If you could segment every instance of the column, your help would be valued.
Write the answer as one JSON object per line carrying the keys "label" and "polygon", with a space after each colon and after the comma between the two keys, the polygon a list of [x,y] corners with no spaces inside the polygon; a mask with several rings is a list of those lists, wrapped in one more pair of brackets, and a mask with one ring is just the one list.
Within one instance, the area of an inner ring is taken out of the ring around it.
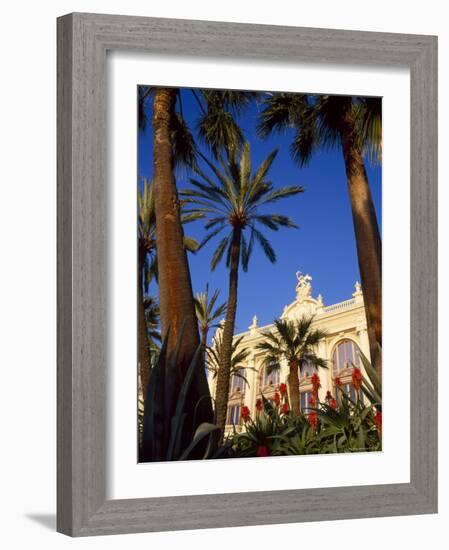
{"label": "column", "polygon": [[325,398],[327,391],[332,391],[332,367],[330,359],[332,359],[328,355],[328,349],[326,338],[322,338],[319,343],[317,350],[317,355],[327,361],[327,369],[322,368],[318,369],[318,373],[320,377],[321,387],[319,393],[319,400],[323,402]]}
{"label": "column", "polygon": [[247,360],[247,367],[250,367],[244,372],[249,384],[249,388],[246,384],[245,391],[245,404],[250,410],[252,416],[255,412],[255,405],[257,386],[257,372],[252,370],[255,366],[255,359],[252,353]]}

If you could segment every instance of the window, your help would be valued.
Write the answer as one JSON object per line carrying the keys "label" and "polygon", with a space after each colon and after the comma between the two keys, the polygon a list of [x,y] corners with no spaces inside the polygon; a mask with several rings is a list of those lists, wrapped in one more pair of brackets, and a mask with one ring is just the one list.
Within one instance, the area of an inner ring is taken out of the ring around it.
{"label": "window", "polygon": [[271,386],[269,385],[275,386],[279,384],[280,378],[280,373],[279,369],[273,370],[269,375],[266,367],[263,368],[261,387]]}
{"label": "window", "polygon": [[228,411],[226,424],[230,425],[231,424],[237,424],[239,423],[240,411],[240,405],[232,405],[228,406]]}
{"label": "window", "polygon": [[300,406],[301,412],[306,414],[308,411],[309,413],[308,408],[310,408],[310,402],[312,398],[312,391],[305,391],[300,393]]}
{"label": "window", "polygon": [[358,346],[351,340],[346,339],[339,342],[334,351],[332,357],[332,365],[334,378],[340,371],[344,369],[351,368],[353,363],[358,368],[360,364],[359,351]]}
{"label": "window", "polygon": [[317,369],[316,366],[311,363],[311,361],[304,361],[301,367],[301,373],[302,377],[306,378],[311,376],[315,373],[317,373]]}
{"label": "window", "polygon": [[238,369],[234,375],[233,375],[230,387],[230,392],[234,392],[238,390],[243,393],[245,385],[244,379],[237,375],[243,375],[243,369]]}

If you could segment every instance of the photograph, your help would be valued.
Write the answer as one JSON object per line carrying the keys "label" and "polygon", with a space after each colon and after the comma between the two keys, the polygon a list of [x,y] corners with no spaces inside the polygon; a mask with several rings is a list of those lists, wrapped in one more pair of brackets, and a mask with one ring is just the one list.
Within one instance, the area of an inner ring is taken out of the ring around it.
{"label": "photograph", "polygon": [[137,257],[137,360],[136,401],[137,463],[150,462],[372,452],[382,452],[382,98],[305,92],[161,87],[142,83],[136,89],[137,175],[136,197]]}

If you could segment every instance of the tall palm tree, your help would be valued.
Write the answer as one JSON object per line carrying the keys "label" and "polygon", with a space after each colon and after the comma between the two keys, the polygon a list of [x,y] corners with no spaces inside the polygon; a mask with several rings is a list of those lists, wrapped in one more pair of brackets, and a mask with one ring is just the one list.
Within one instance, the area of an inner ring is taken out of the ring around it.
{"label": "tall palm tree", "polygon": [[[174,173],[174,155],[171,134],[175,115],[176,89],[159,88],[154,91],[153,115],[152,119],[153,129],[153,169],[154,201],[156,217],[156,242],[158,266],[158,287],[162,337],[168,336],[167,353],[172,354],[179,343],[177,373],[177,387],[180,388],[190,363],[200,343],[194,305],[191,278],[183,238],[183,231],[181,221],[180,206]],[[204,369],[198,368],[189,393],[187,414],[190,423],[194,418],[197,425],[206,422],[211,422],[213,416],[209,389]]]}
{"label": "tall palm tree", "polygon": [[[217,152],[220,169],[203,156],[203,159],[213,174],[209,177],[197,167],[198,178],[191,178],[192,188],[182,193],[197,205],[195,211],[209,217],[205,227],[209,231],[202,244],[203,245],[224,230],[229,231],[220,241],[211,260],[211,268],[214,269],[226,253],[226,264],[229,269],[229,285],[227,310],[223,331],[223,360],[217,376],[216,403],[216,412],[217,424],[223,431],[225,426],[231,367],[233,338],[237,305],[238,275],[240,262],[244,271],[248,270],[248,263],[253,249],[254,241],[258,242],[266,256],[273,264],[276,260],[276,255],[268,240],[258,228],[259,224],[275,231],[282,227],[297,227],[290,218],[277,214],[265,214],[260,211],[261,207],[302,192],[302,187],[293,186],[276,189],[266,178],[277,153],[276,149],[266,158],[254,173],[252,171],[249,144],[245,142],[242,153],[238,156],[229,153],[226,160]],[[245,235],[249,233],[249,241]]]}
{"label": "tall palm tree", "polygon": [[[144,86],[139,88],[138,104],[139,128],[144,132],[147,120],[145,104],[150,97],[153,102],[152,122],[153,130],[153,149],[154,183],[159,283],[159,298],[162,333],[164,338],[170,326],[167,349],[168,353],[173,351],[182,334],[178,382],[180,384],[199,344],[199,339],[190,274],[185,250],[183,246],[183,234],[180,215],[180,206],[174,172],[175,166],[180,164],[189,167],[196,165],[196,149],[194,140],[182,114],[182,102],[180,89],[174,88],[153,88]],[[213,149],[225,148],[233,151],[241,141],[232,117],[217,117],[217,109],[228,112],[243,105],[246,95],[237,92],[228,94],[216,91],[211,97],[221,97],[221,100],[213,104],[202,94],[207,108],[197,126],[201,136]],[[212,412],[209,389],[203,368],[198,369],[189,398],[193,408],[186,413],[195,417],[198,424],[212,419]],[[195,411],[196,403],[201,404]]]}
{"label": "tall palm tree", "polygon": [[381,243],[376,215],[364,163],[365,154],[373,162],[380,160],[382,128],[381,121],[381,99],[358,97],[277,93],[265,96],[258,126],[259,133],[263,138],[273,131],[278,131],[293,128],[295,132],[291,146],[292,157],[301,165],[308,163],[314,152],[321,147],[341,147],[346,170],[347,184],[352,211],[360,275],[365,301],[371,360],[380,376],[382,367],[379,348],[382,344]]}
{"label": "tall palm tree", "polygon": [[203,353],[204,360],[206,360],[207,339],[209,330],[214,327],[218,327],[220,325],[216,321],[226,313],[226,304],[225,302],[215,307],[216,302],[220,293],[219,289],[215,290],[209,301],[209,288],[206,284],[206,290],[202,293],[196,293],[194,300],[197,318],[200,326],[201,345]]}
{"label": "tall palm tree", "polygon": [[[159,324],[159,309],[156,299],[150,295],[149,288],[152,280],[157,278],[156,222],[154,191],[154,187],[148,180],[144,179],[142,189],[138,189],[138,328],[139,332],[138,345],[138,361],[143,395],[145,395],[151,368],[151,336],[156,337],[158,333],[154,332],[155,324]],[[195,239],[184,235],[183,242],[185,250],[193,253],[198,250],[199,244]],[[181,223],[185,224],[198,219],[200,215],[183,213],[181,204]],[[153,326],[149,329],[149,324]]]}
{"label": "tall palm tree", "polygon": [[304,316],[296,320],[278,319],[274,320],[275,331],[262,333],[265,339],[255,347],[259,350],[265,352],[264,365],[269,373],[280,368],[280,360],[286,360],[289,368],[288,385],[292,412],[296,415],[300,414],[299,374],[305,367],[320,367],[327,368],[326,361],[318,356],[314,350],[319,341],[327,334],[323,331],[311,328],[313,317]]}

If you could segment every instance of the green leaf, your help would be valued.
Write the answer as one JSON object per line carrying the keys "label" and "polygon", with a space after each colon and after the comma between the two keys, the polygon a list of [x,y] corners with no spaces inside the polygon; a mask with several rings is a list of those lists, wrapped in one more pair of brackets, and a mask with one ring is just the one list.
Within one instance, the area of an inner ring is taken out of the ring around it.
{"label": "green leaf", "polygon": [[175,414],[173,418],[173,422],[167,455],[167,460],[172,460],[173,458],[175,446],[178,444],[182,434],[182,423],[181,419],[185,406],[185,402],[196,370],[198,369],[202,362],[201,350],[201,346],[199,346],[187,370],[178,398]]}
{"label": "green leaf", "polygon": [[213,432],[219,430],[219,429],[216,425],[208,423],[201,423],[198,427],[191,442],[185,450],[180,456],[179,460],[186,460],[189,456],[193,449],[197,446],[200,441]]}

